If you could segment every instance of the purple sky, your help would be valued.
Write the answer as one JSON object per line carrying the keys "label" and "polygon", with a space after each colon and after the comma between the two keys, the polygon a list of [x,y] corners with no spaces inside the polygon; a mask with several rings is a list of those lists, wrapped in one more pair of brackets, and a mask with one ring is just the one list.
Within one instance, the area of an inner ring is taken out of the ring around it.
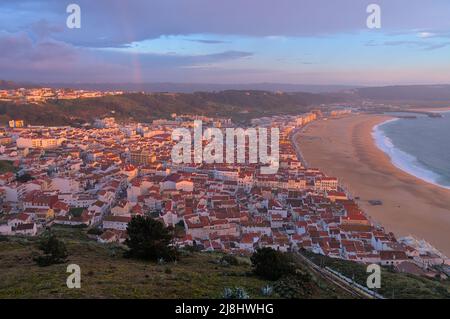
{"label": "purple sky", "polygon": [[[284,83],[365,85],[427,83],[450,83],[450,0],[386,0],[382,1],[350,0],[232,0],[222,1],[200,0],[139,0],[129,1],[107,0],[74,0],[70,1],[52,0],[16,0],[0,4],[0,79],[42,82],[174,82],[231,83],[280,82]],[[369,3],[378,3],[382,10],[382,28],[378,30],[368,29],[366,8]],[[76,2],[81,8],[81,29],[66,28],[66,6]]]}

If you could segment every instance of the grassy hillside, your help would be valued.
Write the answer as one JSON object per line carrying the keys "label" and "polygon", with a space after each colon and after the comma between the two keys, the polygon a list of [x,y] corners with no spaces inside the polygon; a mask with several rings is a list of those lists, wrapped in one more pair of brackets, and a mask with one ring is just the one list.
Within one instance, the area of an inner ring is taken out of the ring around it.
{"label": "grassy hillside", "polygon": [[[43,268],[36,266],[32,258],[37,252],[37,239],[25,238],[1,238],[0,243],[0,298],[220,298],[225,287],[243,287],[252,298],[263,298],[261,287],[275,284],[256,277],[251,273],[250,259],[239,257],[239,266],[226,266],[220,263],[221,254],[213,253],[185,253],[179,262],[160,265],[153,263],[122,258],[123,248],[116,245],[103,245],[89,239],[85,230],[57,227],[54,232],[66,243],[70,256],[67,264],[55,265]],[[314,278],[314,285],[308,298],[348,298],[346,294],[318,278]],[[82,272],[82,289],[68,289],[65,284],[67,276],[66,267],[70,263],[79,264]],[[278,298],[275,293],[271,298]]]}
{"label": "grassy hillside", "polygon": [[27,124],[40,125],[65,125],[89,122],[98,117],[113,116],[117,119],[126,121],[130,120],[144,122],[159,118],[169,118],[172,113],[183,114],[195,114],[209,116],[229,117],[241,122],[253,118],[267,115],[284,114],[297,114],[305,112],[321,104],[346,101],[344,97],[339,95],[300,93],[279,94],[261,91],[225,91],[212,93],[172,94],[159,93],[155,94],[127,94],[120,96],[108,96],[99,98],[51,101],[42,105],[17,105],[0,101],[0,122],[4,124],[11,119],[24,119]]}
{"label": "grassy hillside", "polygon": [[[415,299],[450,298],[450,280],[441,281],[436,279],[421,277],[409,274],[394,272],[387,268],[382,268],[381,281],[381,287],[377,292],[386,298],[407,299]],[[346,261],[333,259],[308,253],[308,256],[317,264],[327,266],[341,273],[347,277],[352,278],[361,285],[365,286],[368,274],[366,272],[366,266],[357,263]]]}
{"label": "grassy hillside", "polygon": [[[252,298],[266,298],[260,289],[268,285],[274,287],[278,284],[253,276],[249,257],[238,257],[239,264],[234,266],[220,263],[223,254],[215,253],[182,252],[182,258],[176,263],[159,264],[123,258],[124,247],[117,245],[102,245],[88,238],[86,230],[63,227],[55,227],[54,232],[66,243],[70,256],[66,264],[56,265],[48,267],[38,267],[32,259],[38,252],[37,246],[38,238],[0,238],[0,298],[221,298],[224,288],[243,287]],[[423,299],[428,298],[450,298],[450,282],[424,278],[406,274],[396,273],[384,268],[382,274],[382,287],[378,292],[386,297]],[[303,264],[298,261],[297,269],[312,275],[312,283],[307,293],[300,298],[351,298],[348,294],[322,278],[318,278]],[[356,263],[332,259],[317,255],[308,254],[318,264],[324,264],[364,285],[367,278],[366,267]],[[79,264],[82,272],[82,289],[68,289],[65,284],[67,276],[66,268],[69,263]],[[281,298],[275,291],[269,298]],[[286,285],[284,289],[291,289],[292,285]]]}

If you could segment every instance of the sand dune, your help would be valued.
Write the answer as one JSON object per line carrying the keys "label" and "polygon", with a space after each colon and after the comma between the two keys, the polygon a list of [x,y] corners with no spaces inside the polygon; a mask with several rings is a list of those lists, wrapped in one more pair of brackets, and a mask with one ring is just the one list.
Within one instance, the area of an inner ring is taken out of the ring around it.
{"label": "sand dune", "polygon": [[[302,135],[296,136],[304,157],[310,166],[321,168],[327,174],[339,177],[340,179],[355,197],[360,197],[359,204],[375,222],[381,223],[387,230],[392,231],[398,236],[403,236],[411,234],[418,238],[427,240],[450,257],[450,191],[425,182],[396,168],[390,161],[389,157],[376,147],[371,134],[373,126],[388,119],[388,117],[375,115],[355,115],[347,118],[318,121],[310,124]],[[383,200],[383,206],[370,206],[368,200]]]}

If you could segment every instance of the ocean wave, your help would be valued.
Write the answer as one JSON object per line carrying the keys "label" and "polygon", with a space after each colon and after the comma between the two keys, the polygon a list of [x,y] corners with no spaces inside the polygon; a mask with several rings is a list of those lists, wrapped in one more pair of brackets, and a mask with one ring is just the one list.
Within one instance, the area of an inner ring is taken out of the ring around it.
{"label": "ocean wave", "polygon": [[385,133],[382,129],[382,126],[400,119],[392,119],[377,125],[373,128],[372,135],[375,141],[376,146],[390,157],[392,164],[405,172],[431,184],[444,188],[450,189],[450,187],[439,183],[440,175],[430,170],[420,163],[415,156],[405,152],[395,146],[393,142]]}

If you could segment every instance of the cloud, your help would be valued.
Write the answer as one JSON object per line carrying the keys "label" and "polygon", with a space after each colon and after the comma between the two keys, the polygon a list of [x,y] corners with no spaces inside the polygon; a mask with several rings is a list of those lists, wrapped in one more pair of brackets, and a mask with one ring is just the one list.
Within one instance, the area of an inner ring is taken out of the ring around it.
{"label": "cloud", "polygon": [[[325,70],[323,74],[304,79],[314,81],[321,75],[326,82],[343,69],[349,70],[357,64],[368,68],[379,63],[387,70],[386,62],[393,58],[384,53],[375,59],[362,61],[369,51],[360,41],[363,36],[367,46],[399,46],[390,53],[404,54],[403,46],[414,48],[411,52],[438,50],[449,46],[450,24],[450,0],[434,0],[432,4],[427,0],[376,0],[382,10],[382,29],[374,31],[366,28],[367,6],[374,0],[232,0],[222,1],[200,0],[75,0],[81,7],[81,29],[67,29],[66,24],[68,2],[57,0],[16,0],[3,2],[0,8],[0,69],[2,77],[35,81],[173,81],[210,80],[217,83],[234,78],[236,82],[251,78],[255,81],[271,81],[274,74],[283,80],[283,74],[292,69]],[[300,60],[294,60],[299,55],[312,54]],[[403,36],[398,38],[387,38],[386,34]],[[323,68],[322,61],[327,61],[328,68]],[[407,60],[415,60],[412,52]],[[265,70],[258,74],[255,70]],[[429,67],[431,63],[420,67]]]}
{"label": "cloud", "polygon": [[200,43],[205,44],[218,44],[231,43],[228,41],[218,40],[200,39],[184,39],[187,41]]}
{"label": "cloud", "polygon": [[402,45],[411,46],[417,46],[421,47],[428,46],[429,44],[425,42],[408,40],[402,40],[398,41],[385,41],[383,44],[383,45],[388,46],[404,46]]}
{"label": "cloud", "polygon": [[387,36],[408,36],[415,37],[420,39],[445,38],[450,38],[450,31],[448,30],[426,29],[412,29],[410,30],[400,30],[389,32],[386,33]]}
{"label": "cloud", "polygon": [[2,55],[0,55],[0,67],[3,77],[10,79],[27,78],[37,78],[41,81],[48,82],[73,80],[74,81],[86,81],[86,79],[100,81],[110,81],[114,79],[125,81],[142,81],[157,80],[156,76],[174,75],[181,69],[192,66],[203,66],[251,57],[254,53],[242,51],[227,51],[210,54],[190,55],[171,52],[163,54],[155,53],[132,53],[115,50],[92,49],[75,46],[54,40],[48,39],[33,40],[31,36],[23,32],[17,33],[0,32],[0,48],[2,48]]}
{"label": "cloud", "polygon": [[[121,0],[76,0],[81,7],[82,25],[81,30],[70,30],[64,27],[67,16],[65,9],[67,3],[57,0],[18,0],[5,5],[6,9],[13,10],[31,19],[31,5],[37,8],[40,4],[39,15],[47,16],[51,23],[66,29],[56,35],[57,40],[68,42],[77,46],[94,47],[124,47],[133,42],[158,38],[165,35],[208,34],[225,35],[237,35],[257,37],[273,37],[282,36],[291,37],[318,36],[366,30],[367,6],[373,0],[342,0],[338,1],[320,0],[232,0],[222,1],[200,0],[130,0],[125,2]],[[450,28],[448,16],[443,13],[450,11],[450,2],[443,0],[435,0],[432,5],[423,0],[377,0],[382,9],[383,28],[385,32],[411,28],[422,29],[428,28],[443,29]],[[5,29],[18,27],[13,23],[4,23]],[[213,40],[199,40],[209,44]]]}
{"label": "cloud", "polygon": [[424,31],[420,32],[416,35],[420,38],[431,38],[436,36],[437,34],[435,33]]}
{"label": "cloud", "polygon": [[446,47],[450,45],[450,41],[442,42],[430,42],[422,40],[397,40],[395,41],[385,41],[381,43],[378,43],[374,41],[369,41],[365,43],[365,46],[374,46],[372,47],[381,46],[405,46],[413,48],[418,48],[427,51],[431,51],[441,49]]}
{"label": "cloud", "polygon": [[5,32],[0,32],[0,46],[2,53],[0,56],[1,59],[5,59],[7,58],[13,60],[20,58],[29,51],[30,51],[33,45],[32,40],[28,37],[26,33],[20,32],[22,33],[12,34]]}
{"label": "cloud", "polygon": [[450,42],[442,42],[444,43],[439,43],[427,46],[425,49],[425,50],[430,51],[439,49],[444,48],[448,46],[450,46]]}
{"label": "cloud", "polygon": [[47,38],[56,33],[59,33],[64,31],[64,27],[60,25],[51,25],[46,19],[42,19],[32,23],[29,27],[29,30],[35,35],[39,38]]}

